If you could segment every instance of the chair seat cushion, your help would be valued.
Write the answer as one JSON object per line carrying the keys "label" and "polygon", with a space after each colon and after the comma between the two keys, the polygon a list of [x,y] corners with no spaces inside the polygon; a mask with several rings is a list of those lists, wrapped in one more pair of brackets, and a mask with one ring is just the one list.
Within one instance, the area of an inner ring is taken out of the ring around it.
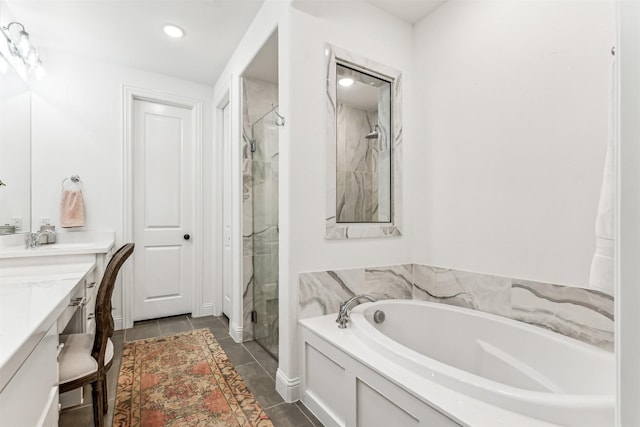
{"label": "chair seat cushion", "polygon": [[[60,336],[60,342],[65,343],[58,359],[59,365],[59,383],[63,384],[87,376],[97,371],[98,367],[97,361],[92,357],[91,353],[93,346],[94,338],[94,334],[72,334]],[[114,353],[114,347],[110,337],[107,342],[105,357],[105,366],[112,360]]]}

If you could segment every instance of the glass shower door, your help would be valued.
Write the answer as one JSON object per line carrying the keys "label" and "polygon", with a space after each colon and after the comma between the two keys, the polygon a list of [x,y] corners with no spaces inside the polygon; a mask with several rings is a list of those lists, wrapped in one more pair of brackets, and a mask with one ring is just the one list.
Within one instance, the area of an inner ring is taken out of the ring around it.
{"label": "glass shower door", "polygon": [[278,358],[278,193],[278,129],[276,125],[276,107],[252,125],[252,142],[251,146],[252,156],[253,230],[253,262],[254,340],[275,357]]}

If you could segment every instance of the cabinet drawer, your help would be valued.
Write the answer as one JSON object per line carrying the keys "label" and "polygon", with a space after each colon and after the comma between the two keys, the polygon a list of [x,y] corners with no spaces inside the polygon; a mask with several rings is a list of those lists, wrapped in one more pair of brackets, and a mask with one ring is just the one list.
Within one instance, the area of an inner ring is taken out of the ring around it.
{"label": "cabinet drawer", "polygon": [[84,320],[85,324],[84,333],[95,333],[95,308],[97,293],[97,289],[96,291],[94,287],[94,291],[87,297],[87,302],[84,308],[84,314],[85,312]]}
{"label": "cabinet drawer", "polygon": [[29,426],[52,425],[50,420],[57,419],[57,413],[53,419],[50,413],[52,404],[57,409],[57,395],[58,376],[57,353],[58,338],[56,325],[53,325],[45,336],[36,347],[0,394],[0,425],[8,427],[19,426]]}
{"label": "cabinet drawer", "polygon": [[[86,304],[85,287],[85,282],[83,279],[72,291],[69,304],[58,318],[57,323],[57,330],[58,334],[62,334],[65,329],[74,316],[74,314]],[[71,325],[72,330],[76,332],[82,332],[82,324],[78,325]]]}

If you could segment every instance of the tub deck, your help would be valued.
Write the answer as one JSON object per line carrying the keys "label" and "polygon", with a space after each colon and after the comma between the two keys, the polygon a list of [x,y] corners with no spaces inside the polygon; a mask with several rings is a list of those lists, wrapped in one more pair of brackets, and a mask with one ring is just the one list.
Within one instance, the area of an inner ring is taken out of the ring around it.
{"label": "tub deck", "polygon": [[[416,367],[421,355],[400,344],[401,351],[388,342],[378,342],[378,348],[363,338],[363,332],[351,324],[345,329],[337,328],[334,314],[301,320],[302,399],[326,426],[345,426],[424,425],[497,427],[502,426],[536,427],[565,425],[606,427],[613,424],[614,396],[593,395],[571,403],[577,405],[567,410],[560,401],[560,407],[550,407],[549,411],[556,419],[541,419],[539,407],[529,414],[520,407],[508,407],[509,393],[512,389],[521,390],[528,398],[533,396],[535,405],[552,404],[567,393],[567,379],[548,378],[545,373],[516,358],[492,342],[480,340],[474,344],[485,357],[482,370],[474,372],[471,365],[466,385],[473,388],[477,382],[474,377],[483,374],[489,383],[500,384],[509,383],[497,391],[497,400],[457,387],[448,380],[442,381],[443,373],[437,369]],[[352,314],[352,321],[357,322],[357,312],[363,313],[375,304],[362,304]],[[590,388],[598,386],[587,378],[580,386]],[[535,400],[544,394],[553,396],[548,402]],[[366,414],[377,414],[366,424],[361,423]],[[388,424],[384,423],[403,419],[407,422]],[[590,405],[596,407],[596,412],[589,414]],[[425,328],[418,328],[423,337]]]}

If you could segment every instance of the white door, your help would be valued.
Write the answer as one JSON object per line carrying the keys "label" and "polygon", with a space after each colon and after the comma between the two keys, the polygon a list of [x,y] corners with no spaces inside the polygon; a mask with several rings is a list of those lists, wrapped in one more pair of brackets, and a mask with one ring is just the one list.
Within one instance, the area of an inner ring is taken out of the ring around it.
{"label": "white door", "polygon": [[223,107],[223,230],[223,246],[223,306],[222,311],[227,317],[231,318],[232,284],[232,268],[233,264],[232,255],[232,234],[231,230],[232,206],[232,185],[231,181],[232,171],[231,167],[232,163],[231,148],[230,125],[230,113],[229,102]]}
{"label": "white door", "polygon": [[134,240],[136,247],[134,254],[134,292],[133,321],[192,312],[192,293],[194,272],[191,230],[194,220],[194,154],[195,137],[191,109],[140,100],[134,100],[133,138],[133,180]]}

